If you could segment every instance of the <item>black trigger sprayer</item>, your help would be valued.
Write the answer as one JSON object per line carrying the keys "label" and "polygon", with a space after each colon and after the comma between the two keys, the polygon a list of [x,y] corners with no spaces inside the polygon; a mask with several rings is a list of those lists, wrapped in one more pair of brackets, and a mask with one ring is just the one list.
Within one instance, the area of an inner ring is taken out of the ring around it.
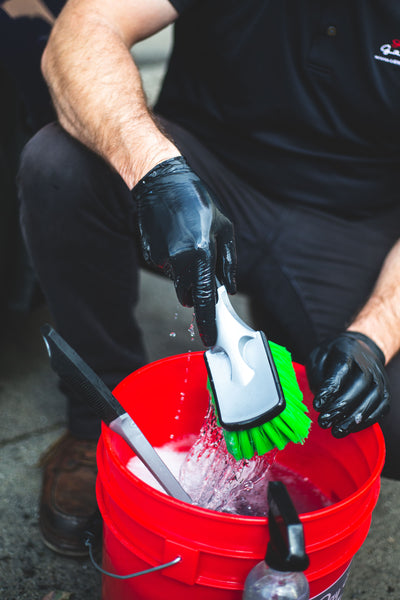
{"label": "black trigger sprayer", "polygon": [[280,600],[309,600],[309,585],[304,570],[309,566],[309,559],[305,551],[303,527],[285,485],[279,481],[271,481],[268,486],[268,501],[269,507],[268,522],[270,537],[265,558],[252,569],[246,579],[242,600],[272,600],[276,598]]}

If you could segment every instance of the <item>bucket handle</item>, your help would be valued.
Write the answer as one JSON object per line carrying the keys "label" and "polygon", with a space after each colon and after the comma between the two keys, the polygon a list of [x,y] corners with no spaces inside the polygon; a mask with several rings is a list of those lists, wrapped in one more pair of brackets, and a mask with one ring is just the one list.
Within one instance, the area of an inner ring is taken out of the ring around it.
{"label": "bucket handle", "polygon": [[89,551],[89,556],[91,561],[93,565],[98,571],[104,575],[114,578],[123,580],[128,579],[147,574],[155,572],[174,565],[178,563],[182,560],[182,556],[177,556],[174,560],[145,570],[130,574],[126,575],[120,575],[109,572],[103,569],[95,560],[93,556],[92,545],[91,540],[87,538],[85,541],[85,546],[87,546]]}

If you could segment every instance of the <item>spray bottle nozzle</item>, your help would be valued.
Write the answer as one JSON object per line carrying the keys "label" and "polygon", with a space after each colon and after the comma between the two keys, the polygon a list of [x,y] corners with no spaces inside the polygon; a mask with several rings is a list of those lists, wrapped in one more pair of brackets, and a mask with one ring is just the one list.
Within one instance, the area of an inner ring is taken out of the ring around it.
{"label": "spray bottle nozzle", "polygon": [[280,481],[271,481],[268,486],[268,499],[269,507],[268,520],[270,537],[265,558],[267,565],[273,569],[281,571],[303,571],[309,566],[309,559],[305,550],[304,533],[302,524],[288,492],[284,484]]}

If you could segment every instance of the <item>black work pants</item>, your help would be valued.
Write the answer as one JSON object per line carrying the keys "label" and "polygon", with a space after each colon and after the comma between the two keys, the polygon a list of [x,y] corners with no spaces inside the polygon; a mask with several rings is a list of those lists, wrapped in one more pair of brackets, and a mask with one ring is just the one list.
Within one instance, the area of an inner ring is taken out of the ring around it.
{"label": "black work pants", "polygon": [[[67,134],[56,123],[43,128],[24,149],[19,176],[22,226],[42,288],[59,332],[111,388],[127,375],[147,361],[139,328],[133,310],[138,299],[138,272],[140,264],[135,208],[130,192],[121,178],[98,157]],[[191,135],[174,124],[163,122],[192,167],[214,190],[225,212],[235,223],[238,252],[238,289],[250,296],[258,327],[264,330],[269,338],[287,347],[296,361],[304,363],[309,353],[318,342],[343,330],[368,298],[386,255],[399,237],[400,209],[395,209],[369,217],[351,219],[313,208],[293,206],[281,199],[267,198],[231,172]],[[400,460],[396,459],[400,448],[400,358],[396,357],[388,367],[393,393],[393,409],[383,425],[388,451],[386,474],[400,478]],[[99,432],[98,420],[77,399],[69,396],[69,423],[71,431],[80,437],[96,437]]]}

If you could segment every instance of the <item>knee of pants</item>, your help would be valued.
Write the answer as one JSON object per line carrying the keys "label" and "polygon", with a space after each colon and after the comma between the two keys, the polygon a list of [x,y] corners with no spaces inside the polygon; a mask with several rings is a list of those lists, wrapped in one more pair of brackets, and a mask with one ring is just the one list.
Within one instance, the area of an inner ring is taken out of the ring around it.
{"label": "knee of pants", "polygon": [[[91,163],[102,162],[100,158],[95,155],[64,131],[58,123],[51,123],[43,128],[29,140],[22,152],[17,180],[19,195],[21,204],[29,207],[32,203],[36,210],[51,210],[58,196],[63,195],[70,197],[68,204],[77,196],[72,192],[81,190],[83,182],[90,180],[94,169]],[[55,208],[60,209],[56,204]]]}
{"label": "knee of pants", "polygon": [[[71,202],[65,203],[66,198],[61,196],[66,195],[63,191],[71,187],[71,182],[78,178],[78,172],[71,178],[71,165],[79,164],[76,158],[73,146],[65,133],[58,124],[53,123],[46,126],[28,141],[21,154],[17,183],[22,223],[27,226],[39,218],[48,222],[53,222],[53,214],[63,212],[63,219],[68,218],[68,208]],[[75,198],[75,194],[69,193],[71,200]],[[62,198],[63,204],[59,203]]]}
{"label": "knee of pants", "polygon": [[[102,159],[69,135],[55,122],[41,129],[26,145],[22,153],[17,181],[22,231],[29,245],[36,239],[46,240],[52,237],[55,243],[57,235],[63,238],[66,231],[76,230],[83,215],[102,210],[107,211],[106,201],[113,195],[108,192],[115,187],[115,177]],[[97,201],[103,197],[107,199],[102,202]]]}

